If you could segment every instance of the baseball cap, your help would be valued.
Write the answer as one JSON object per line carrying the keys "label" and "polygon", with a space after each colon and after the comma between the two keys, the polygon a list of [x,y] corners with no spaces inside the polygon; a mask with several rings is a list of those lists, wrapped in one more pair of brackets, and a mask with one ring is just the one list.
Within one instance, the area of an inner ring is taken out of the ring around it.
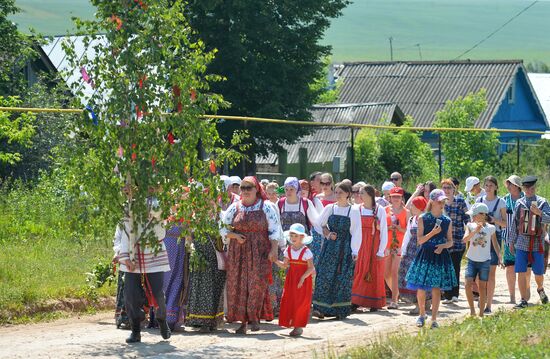
{"label": "baseball cap", "polygon": [[473,217],[474,216],[478,214],[483,213],[487,214],[489,211],[489,210],[486,204],[482,203],[474,203],[471,207],[466,213],[467,214]]}
{"label": "baseball cap", "polygon": [[400,187],[394,187],[390,189],[390,196],[404,196],[404,190]]}
{"label": "baseball cap", "polygon": [[466,178],[465,192],[470,192],[474,186],[480,183],[480,182],[479,178],[473,176]]}
{"label": "baseball cap", "polygon": [[424,211],[427,206],[427,201],[423,196],[419,196],[414,198],[413,198],[411,203],[418,209],[421,211]]}
{"label": "baseball cap", "polygon": [[443,191],[444,190],[438,189],[433,189],[429,196],[430,200],[435,201],[440,201],[448,199],[448,198]]}

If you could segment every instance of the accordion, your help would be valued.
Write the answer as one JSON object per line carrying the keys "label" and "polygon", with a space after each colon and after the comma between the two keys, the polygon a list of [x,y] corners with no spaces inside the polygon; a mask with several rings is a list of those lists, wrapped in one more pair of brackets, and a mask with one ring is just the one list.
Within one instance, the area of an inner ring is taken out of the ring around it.
{"label": "accordion", "polygon": [[541,236],[543,231],[542,230],[542,217],[533,214],[531,210],[523,207],[520,207],[520,216],[518,226],[518,233],[527,236]]}

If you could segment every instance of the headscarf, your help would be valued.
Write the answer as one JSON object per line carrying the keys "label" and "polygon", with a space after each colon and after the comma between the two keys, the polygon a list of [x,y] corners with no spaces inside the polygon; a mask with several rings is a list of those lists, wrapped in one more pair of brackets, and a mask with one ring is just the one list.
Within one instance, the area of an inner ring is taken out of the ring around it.
{"label": "headscarf", "polygon": [[243,178],[242,182],[247,182],[251,183],[255,185],[257,191],[256,195],[258,199],[267,200],[267,196],[265,192],[257,178],[254,176],[248,176],[244,178]]}
{"label": "headscarf", "polygon": [[297,194],[300,194],[301,190],[301,188],[300,183],[296,177],[287,177],[284,183],[284,187],[292,187],[296,189]]}

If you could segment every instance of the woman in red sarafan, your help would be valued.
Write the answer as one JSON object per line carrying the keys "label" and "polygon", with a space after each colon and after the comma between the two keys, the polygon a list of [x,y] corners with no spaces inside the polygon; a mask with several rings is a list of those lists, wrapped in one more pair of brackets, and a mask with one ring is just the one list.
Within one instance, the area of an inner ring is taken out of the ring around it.
{"label": "woman in red sarafan", "polygon": [[355,268],[352,292],[352,309],[356,309],[360,307],[370,308],[371,312],[383,308],[386,304],[386,299],[384,281],[384,256],[388,238],[386,211],[384,207],[378,205],[375,201],[375,190],[373,186],[369,185],[364,185],[359,187],[359,193],[363,202],[360,206],[362,229],[362,242]]}
{"label": "woman in red sarafan", "polygon": [[299,336],[303,333],[303,329],[307,324],[309,319],[312,300],[312,275],[315,271],[313,263],[313,254],[305,244],[310,243],[312,238],[306,235],[306,228],[300,223],[291,224],[289,231],[285,232],[285,236],[289,236],[287,240],[291,244],[284,250],[284,262],[276,261],[275,264],[284,269],[289,268],[286,277],[280,308],[279,325],[285,327],[294,327],[289,336]]}
{"label": "woman in red sarafan", "polygon": [[268,286],[272,280],[271,261],[277,260],[278,241],[282,239],[282,231],[279,216],[275,207],[267,202],[265,194],[258,181],[255,177],[250,176],[243,179],[240,186],[241,192],[241,199],[231,205],[223,215],[222,226],[220,233],[229,244],[226,281],[227,295],[227,312],[226,317],[229,322],[242,322],[236,334],[246,334],[249,323],[252,331],[259,331],[259,319],[272,320],[274,315],[268,293]]}

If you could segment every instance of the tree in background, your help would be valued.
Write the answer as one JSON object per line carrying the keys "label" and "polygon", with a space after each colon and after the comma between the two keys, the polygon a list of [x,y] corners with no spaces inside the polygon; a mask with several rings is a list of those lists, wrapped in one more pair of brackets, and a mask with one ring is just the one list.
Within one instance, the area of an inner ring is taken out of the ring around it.
{"label": "tree in background", "polygon": [[[453,176],[459,178],[465,178],[472,175],[486,173],[488,168],[493,168],[497,160],[497,151],[499,142],[497,133],[485,132],[441,132],[442,150],[444,158],[444,171],[446,177]],[[452,101],[448,101],[443,109],[437,112],[434,127],[439,128],[474,128],[475,122],[487,106],[485,89],[476,93],[472,93]]]}
{"label": "tree in background", "polygon": [[386,170],[380,160],[381,150],[378,139],[379,131],[371,129],[363,129],[358,132],[354,144],[355,160],[356,164],[355,166],[357,173],[356,175],[359,180],[365,181],[374,185],[377,185],[387,178]]}
{"label": "tree in background", "polygon": [[36,56],[37,54],[33,47],[33,44],[42,41],[38,35],[32,34],[30,37],[19,32],[15,23],[8,19],[8,16],[20,12],[15,4],[15,0],[0,0],[0,95],[5,96],[11,96],[20,95],[25,85],[24,80],[24,75],[22,70],[29,60]]}
{"label": "tree in background", "polygon": [[387,178],[392,172],[399,171],[406,182],[433,180],[437,175],[437,164],[431,148],[428,143],[423,143],[418,132],[408,130],[404,128],[412,126],[412,119],[407,117],[401,129],[381,131],[368,129],[361,130],[356,138],[355,145],[356,166],[359,179],[378,185]]}
{"label": "tree in background", "polygon": [[[217,49],[219,56],[208,66],[208,72],[225,76],[227,80],[213,84],[213,89],[231,103],[231,108],[222,110],[222,114],[275,118],[308,120],[311,116],[309,110],[325,89],[309,86],[324,76],[324,61],[332,49],[319,43],[332,18],[339,16],[343,8],[348,4],[349,0],[301,0],[279,1],[235,0],[191,0],[189,4],[190,23],[205,42],[207,49]],[[228,121],[218,126],[223,139],[229,138],[234,130],[245,128],[250,131],[252,145],[248,153],[251,162],[244,172],[254,172],[254,155],[266,155],[270,152],[276,153],[286,144],[294,142],[309,131],[303,127],[261,123],[248,123]]]}
{"label": "tree in background", "polygon": [[[64,47],[72,67],[77,70],[86,84],[94,89],[94,94],[87,105],[88,111],[71,125],[69,136],[75,140],[68,143],[65,152],[72,154],[66,160],[67,182],[91,207],[107,213],[116,221],[124,215],[130,219],[131,238],[153,248],[159,246],[158,241],[145,230],[138,233],[134,224],[153,225],[173,214],[177,218],[193,219],[193,229],[198,241],[206,238],[205,234],[217,231],[214,201],[218,198],[220,186],[215,164],[236,159],[229,143],[223,144],[220,140],[213,122],[200,118],[204,113],[215,113],[224,103],[222,97],[210,91],[210,83],[219,79],[216,75],[205,75],[205,70],[214,57],[214,52],[205,51],[202,41],[191,39],[196,37],[185,17],[185,2],[178,0],[119,1],[93,0],[92,4],[97,8],[96,20],[88,21],[77,20],[77,28],[84,34],[83,43],[93,49],[95,55],[89,58],[89,52],[77,53],[74,44],[65,43]],[[79,99],[84,96],[76,82],[73,89]],[[155,212],[162,211],[162,218],[151,216],[151,205]],[[186,200],[181,201],[185,187],[189,190]],[[190,234],[191,228],[185,228],[183,235]],[[159,200],[150,202],[153,194]]]}

